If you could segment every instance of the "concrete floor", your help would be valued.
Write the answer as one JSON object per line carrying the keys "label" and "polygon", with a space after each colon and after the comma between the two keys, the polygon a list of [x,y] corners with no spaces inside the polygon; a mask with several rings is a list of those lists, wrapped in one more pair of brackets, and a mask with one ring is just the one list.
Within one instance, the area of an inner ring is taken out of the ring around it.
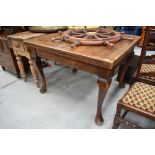
{"label": "concrete floor", "polygon": [[[95,116],[96,112],[97,100],[98,88],[96,82],[97,77],[79,70],[75,75],[70,68],[64,67],[58,65],[56,66],[54,65],[50,68],[45,68],[44,71],[47,81],[48,90],[46,94],[41,94],[34,84],[32,78],[31,74],[28,75],[28,81],[24,82],[18,79],[10,73],[1,69],[0,70],[0,128],[41,128],[86,128],[91,129],[95,128],[100,129],[104,128],[106,129],[112,127],[113,120],[117,103],[118,101],[128,89],[128,84],[124,89],[120,89],[116,80],[116,75],[113,79],[112,84],[108,92],[103,105],[103,110],[104,124],[101,126],[97,126],[94,121]],[[140,124],[153,128],[155,127],[155,123],[151,121],[137,116],[131,113],[127,114],[128,119],[133,119]],[[140,49],[136,47],[135,51],[139,53]],[[120,126],[120,128],[129,128],[124,126]]]}

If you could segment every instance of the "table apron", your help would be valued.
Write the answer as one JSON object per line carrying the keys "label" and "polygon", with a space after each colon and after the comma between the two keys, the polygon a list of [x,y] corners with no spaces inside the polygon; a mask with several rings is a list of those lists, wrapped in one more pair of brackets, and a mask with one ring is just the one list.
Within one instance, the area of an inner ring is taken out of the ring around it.
{"label": "table apron", "polygon": [[56,55],[52,53],[50,53],[47,51],[38,50],[36,49],[35,51],[37,56],[45,59],[50,60],[61,63],[61,64],[66,65],[70,67],[71,67],[85,71],[99,76],[99,77],[108,78],[113,76],[114,72],[114,70],[112,69],[102,68],[102,67],[90,64],[80,61],[76,60],[66,57],[63,55],[64,56],[58,55]]}

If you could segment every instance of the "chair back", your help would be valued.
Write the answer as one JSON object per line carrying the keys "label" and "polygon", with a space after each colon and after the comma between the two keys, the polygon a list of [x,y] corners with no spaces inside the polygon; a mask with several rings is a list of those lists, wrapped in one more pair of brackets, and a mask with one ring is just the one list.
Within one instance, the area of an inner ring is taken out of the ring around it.
{"label": "chair back", "polygon": [[[141,52],[141,55],[140,55],[138,68],[136,76],[136,81],[139,81],[140,77],[145,76],[154,77],[151,79],[154,79],[155,79],[155,75],[155,70],[154,70],[150,72],[145,72],[141,73],[142,65],[144,64],[148,64],[155,65],[155,26],[148,26],[146,30],[144,41]],[[154,54],[150,56],[147,56],[147,52],[149,51],[154,51]],[[155,84],[155,80],[154,80],[154,82]]]}

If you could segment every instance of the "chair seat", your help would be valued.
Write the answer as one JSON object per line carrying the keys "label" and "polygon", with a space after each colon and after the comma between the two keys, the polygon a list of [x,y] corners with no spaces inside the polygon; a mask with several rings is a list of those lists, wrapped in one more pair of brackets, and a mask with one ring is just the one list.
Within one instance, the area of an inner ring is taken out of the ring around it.
{"label": "chair seat", "polygon": [[125,95],[121,101],[123,101],[123,104],[127,104],[129,106],[135,107],[137,109],[143,110],[148,112],[152,114],[155,114],[155,86],[149,85],[144,83],[138,82],[136,82],[129,90]]}
{"label": "chair seat", "polygon": [[[142,64],[142,65],[140,73],[144,73],[155,72],[155,64]],[[142,77],[144,78],[152,80],[155,80],[155,77],[145,76]]]}

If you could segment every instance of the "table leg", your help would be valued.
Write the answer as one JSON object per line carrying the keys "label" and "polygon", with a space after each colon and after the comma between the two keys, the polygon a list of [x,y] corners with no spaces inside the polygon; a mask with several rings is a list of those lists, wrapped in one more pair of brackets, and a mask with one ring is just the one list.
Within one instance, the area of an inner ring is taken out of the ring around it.
{"label": "table leg", "polygon": [[38,88],[39,86],[39,81],[37,72],[33,64],[32,59],[29,59],[29,61],[31,72],[33,77],[34,83],[35,83]]}
{"label": "table leg", "polygon": [[41,80],[42,85],[40,91],[41,93],[45,93],[46,91],[46,83],[44,74],[42,69],[41,64],[40,58],[37,57],[37,58],[34,59],[36,60],[32,59],[32,61],[34,66],[38,73]]}
{"label": "table leg", "polygon": [[128,70],[129,66],[129,64],[126,64],[126,66],[125,64],[123,68],[121,72],[120,70],[121,74],[120,72],[119,86],[121,88],[125,88],[125,76]]}
{"label": "table leg", "polygon": [[20,79],[20,75],[21,74],[17,73],[16,76],[19,80]]}
{"label": "table leg", "polygon": [[128,56],[122,69],[120,70],[119,71],[120,76],[119,81],[119,86],[120,88],[124,88],[125,86],[125,77],[127,72],[129,68],[129,66],[131,62],[134,55],[134,50],[132,50],[132,53]]}
{"label": "table leg", "polygon": [[98,86],[99,86],[98,98],[97,111],[95,121],[97,125],[102,125],[104,120],[102,116],[102,105],[107,92],[110,86],[112,80],[110,79],[106,80],[104,79],[100,79],[100,77],[97,81]]}
{"label": "table leg", "polygon": [[72,69],[73,73],[77,73],[78,69],[74,68]]}
{"label": "table leg", "polygon": [[5,67],[1,66],[1,67],[5,72]]}
{"label": "table leg", "polygon": [[20,71],[20,75],[22,79],[26,82],[27,81],[26,74],[24,69],[24,65],[22,59],[22,57],[18,55],[16,55],[16,58],[18,66]]}

